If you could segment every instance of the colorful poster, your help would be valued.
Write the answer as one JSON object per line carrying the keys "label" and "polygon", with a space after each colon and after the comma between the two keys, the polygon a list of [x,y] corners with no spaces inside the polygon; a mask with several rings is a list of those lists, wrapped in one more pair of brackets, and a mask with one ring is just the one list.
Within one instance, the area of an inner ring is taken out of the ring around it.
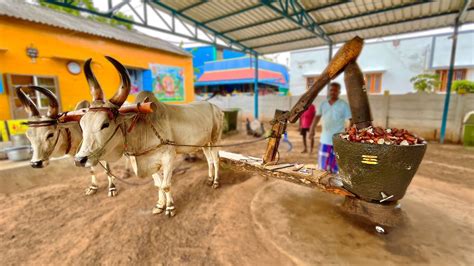
{"label": "colorful poster", "polygon": [[150,64],[150,66],[152,77],[152,91],[159,100],[165,102],[184,102],[185,98],[184,81],[184,72],[183,68],[179,67],[170,66],[157,64]]}
{"label": "colorful poster", "polygon": [[24,134],[28,130],[28,126],[22,123],[27,122],[27,120],[8,120],[7,122],[10,135]]}

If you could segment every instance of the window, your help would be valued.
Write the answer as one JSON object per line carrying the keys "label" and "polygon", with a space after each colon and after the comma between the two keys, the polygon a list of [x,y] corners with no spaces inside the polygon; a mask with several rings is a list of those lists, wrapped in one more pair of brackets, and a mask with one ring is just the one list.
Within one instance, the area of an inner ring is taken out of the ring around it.
{"label": "window", "polygon": [[127,68],[128,74],[129,72],[132,87],[131,90],[130,94],[135,94],[143,90],[143,72],[141,69],[137,69]]}
{"label": "window", "polygon": [[[10,108],[14,119],[27,118],[27,113],[25,112],[23,107],[15,92],[15,87],[20,85],[24,86],[33,85],[40,86],[50,90],[59,98],[57,83],[55,77],[42,76],[24,75],[6,74],[11,102]],[[49,102],[46,96],[36,91],[29,90],[27,92],[30,97],[35,103],[42,114],[46,113],[49,105]]]}
{"label": "window", "polygon": [[365,74],[365,79],[368,92],[369,93],[381,93],[382,91],[382,73],[367,73],[369,74]]}
{"label": "window", "polygon": [[311,87],[315,82],[318,78],[320,76],[310,76],[312,77],[307,77],[306,80],[306,90],[309,90]]}
{"label": "window", "polygon": [[[445,92],[447,88],[448,74],[449,70],[445,69],[443,70],[438,70],[437,69],[436,74],[438,74],[440,78],[440,86],[439,90],[442,92]],[[453,73],[453,81],[456,80],[462,80],[466,79],[467,69],[455,69]]]}

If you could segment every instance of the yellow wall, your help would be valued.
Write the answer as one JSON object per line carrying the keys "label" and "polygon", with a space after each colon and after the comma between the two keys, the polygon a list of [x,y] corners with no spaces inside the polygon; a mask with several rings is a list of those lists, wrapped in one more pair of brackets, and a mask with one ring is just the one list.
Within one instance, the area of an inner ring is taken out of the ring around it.
{"label": "yellow wall", "polygon": [[[62,111],[73,109],[77,102],[84,99],[91,100],[89,89],[83,72],[77,75],[70,74],[66,66],[68,59],[54,58],[57,56],[75,59],[82,65],[85,60],[92,57],[95,63],[93,69],[104,91],[105,95],[109,97],[114,94],[119,83],[119,77],[113,66],[102,56],[107,55],[114,57],[126,66],[145,69],[149,69],[149,63],[155,63],[180,67],[184,67],[185,87],[185,102],[194,101],[194,92],[192,58],[178,55],[155,49],[148,48],[97,37],[76,32],[4,17],[0,17],[0,69],[0,73],[57,76]],[[0,97],[0,120],[12,119],[8,97],[7,79],[3,79],[5,91]],[[36,63],[32,63],[30,58],[26,54],[26,48],[31,45],[38,49],[39,53]],[[133,94],[128,100],[133,102]],[[8,49],[5,53],[2,49]]]}

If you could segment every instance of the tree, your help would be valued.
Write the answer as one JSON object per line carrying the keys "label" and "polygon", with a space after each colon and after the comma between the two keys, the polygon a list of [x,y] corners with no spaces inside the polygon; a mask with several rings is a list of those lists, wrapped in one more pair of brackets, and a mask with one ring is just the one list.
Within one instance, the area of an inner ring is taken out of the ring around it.
{"label": "tree", "polygon": [[433,92],[439,89],[440,83],[440,78],[438,74],[420,74],[410,79],[410,81],[413,85],[414,90],[418,91],[419,92]]}
{"label": "tree", "polygon": [[[132,24],[116,20],[95,15],[90,14],[85,17],[98,22],[105,23],[115,26],[124,27],[128,29],[132,29]],[[77,10],[48,3],[43,0],[39,0],[39,5],[46,7],[62,12],[70,14],[77,16],[81,16],[81,12]],[[94,5],[92,0],[74,0],[69,4],[74,6],[86,8],[93,11],[99,11]],[[117,17],[133,21],[133,16],[129,15],[119,11],[114,14]]]}

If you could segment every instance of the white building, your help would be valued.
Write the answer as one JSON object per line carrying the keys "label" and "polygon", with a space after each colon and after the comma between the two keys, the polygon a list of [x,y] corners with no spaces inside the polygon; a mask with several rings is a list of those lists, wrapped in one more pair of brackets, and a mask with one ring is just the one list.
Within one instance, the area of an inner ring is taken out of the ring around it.
{"label": "white building", "polygon": [[[363,51],[358,60],[359,65],[366,76],[367,86],[371,93],[380,94],[387,90],[392,94],[403,94],[415,91],[409,79],[421,73],[432,73],[436,72],[440,75],[442,83],[441,90],[445,90],[447,81],[447,72],[449,65],[452,41],[451,34],[436,35],[370,43],[365,44]],[[299,95],[305,92],[307,87],[324,69],[328,61],[328,47],[290,52],[290,90],[293,95]],[[474,80],[474,31],[459,32],[457,46],[454,79],[459,80],[465,79]],[[345,93],[343,75],[340,75],[335,81],[341,84]],[[333,49],[336,53],[339,46]],[[323,90],[322,94],[327,93]]]}

